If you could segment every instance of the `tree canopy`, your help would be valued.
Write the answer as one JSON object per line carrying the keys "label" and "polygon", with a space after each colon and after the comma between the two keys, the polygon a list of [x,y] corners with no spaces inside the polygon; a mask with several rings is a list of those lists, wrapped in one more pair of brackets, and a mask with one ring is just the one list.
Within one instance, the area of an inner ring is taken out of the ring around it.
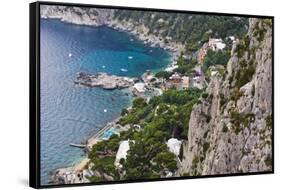
{"label": "tree canopy", "polygon": [[230,58],[230,52],[228,51],[224,51],[218,50],[220,51],[214,51],[210,49],[209,49],[204,57],[203,61],[203,65],[202,69],[204,73],[205,73],[210,66],[217,65],[221,65],[225,66]]}

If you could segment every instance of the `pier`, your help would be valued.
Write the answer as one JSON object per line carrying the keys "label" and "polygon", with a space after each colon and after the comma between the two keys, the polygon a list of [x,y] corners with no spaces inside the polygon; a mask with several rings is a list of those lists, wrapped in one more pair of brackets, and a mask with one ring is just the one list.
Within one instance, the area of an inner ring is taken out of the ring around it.
{"label": "pier", "polygon": [[70,143],[70,146],[79,148],[84,149],[88,146],[86,144],[82,144]]}

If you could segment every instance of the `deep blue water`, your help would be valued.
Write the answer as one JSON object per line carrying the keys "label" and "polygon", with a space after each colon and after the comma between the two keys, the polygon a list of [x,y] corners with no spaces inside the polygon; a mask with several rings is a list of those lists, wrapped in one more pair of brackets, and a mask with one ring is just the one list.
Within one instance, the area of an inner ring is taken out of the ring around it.
{"label": "deep blue water", "polygon": [[[148,47],[126,33],[115,30],[108,27],[96,27],[82,26],[64,23],[57,20],[49,20],[41,19],[41,43],[40,47],[41,51],[41,156],[41,183],[45,185],[48,181],[48,176],[49,172],[57,168],[73,165],[84,157],[82,150],[70,147],[68,143],[79,143],[88,138],[95,133],[108,122],[119,116],[122,108],[129,106],[131,102],[131,97],[126,96],[124,91],[119,90],[109,91],[96,88],[92,89],[75,86],[73,82],[78,71],[85,71],[94,73],[103,71],[112,74],[123,76],[140,76],[148,69],[155,71],[164,68],[170,60],[170,55],[161,49]],[[121,72],[122,68],[128,70],[128,72]],[[109,110],[104,113],[104,109]],[[129,59],[130,55],[133,59]]]}

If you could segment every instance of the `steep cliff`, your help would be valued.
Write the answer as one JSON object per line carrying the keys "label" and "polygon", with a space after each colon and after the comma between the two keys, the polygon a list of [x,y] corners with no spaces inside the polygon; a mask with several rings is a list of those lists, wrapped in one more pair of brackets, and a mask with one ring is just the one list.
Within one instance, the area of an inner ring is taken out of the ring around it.
{"label": "steep cliff", "polygon": [[52,18],[59,19],[63,21],[75,24],[96,26],[105,25],[134,34],[146,43],[150,43],[154,46],[158,46],[175,51],[179,50],[183,51],[185,46],[191,51],[195,51],[205,42],[211,37],[225,38],[231,36],[242,37],[246,32],[248,27],[247,18],[239,17],[208,15],[203,15],[183,13],[167,13],[163,12],[130,10],[114,9],[107,9],[83,7],[57,6],[58,5],[41,5],[40,10],[41,18]]}
{"label": "steep cliff", "polygon": [[87,25],[98,26],[106,24],[111,17],[112,17],[113,11],[114,10],[104,9],[100,9],[84,7],[77,7],[63,6],[59,6],[41,5],[40,10],[40,14],[42,18],[46,18],[59,19],[65,22],[73,23],[74,24]]}
{"label": "steep cliff", "polygon": [[[64,22],[80,25],[99,26],[105,25],[116,29],[121,31],[125,31],[130,33],[141,40],[149,44],[153,47],[157,46],[166,49],[168,49],[175,52],[183,49],[184,45],[177,43],[171,41],[169,44],[165,43],[164,39],[153,34],[149,34],[149,28],[142,23],[132,20],[128,20],[117,17],[117,13],[126,12],[126,10],[120,10],[118,11],[115,9],[89,8],[90,7],[77,7],[49,5],[41,5],[40,10],[40,14],[41,18],[46,19],[58,19]],[[130,13],[132,11],[127,11]]]}
{"label": "steep cliff", "polygon": [[217,74],[212,77],[209,85],[199,101],[193,108],[190,119],[189,125],[188,140],[184,143],[182,167],[180,171],[182,175],[200,175],[223,174],[242,172],[247,172],[268,171],[272,170],[272,33],[271,20],[267,19],[257,19],[249,18],[249,29],[245,38],[236,43],[232,50],[231,56],[224,74]]}

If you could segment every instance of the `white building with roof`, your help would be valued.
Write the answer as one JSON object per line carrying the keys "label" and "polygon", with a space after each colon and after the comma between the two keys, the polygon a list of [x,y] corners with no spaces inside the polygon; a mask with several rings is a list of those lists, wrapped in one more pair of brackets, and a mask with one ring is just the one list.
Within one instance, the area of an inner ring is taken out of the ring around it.
{"label": "white building with roof", "polygon": [[136,83],[134,84],[134,88],[140,93],[144,93],[145,91],[145,84],[141,82]]}
{"label": "white building with roof", "polygon": [[170,152],[171,152],[177,156],[178,156],[180,152],[180,148],[182,143],[182,141],[180,141],[175,138],[171,138],[166,142],[168,143],[166,143],[168,147]]}
{"label": "white building with roof", "polygon": [[[115,160],[114,165],[117,167],[122,167],[122,164],[121,166],[120,161],[122,158],[126,160],[127,152],[130,149],[129,144],[130,140],[124,140],[126,141],[121,141],[121,142],[118,149]],[[135,141],[130,141],[133,142]]]}
{"label": "white building with roof", "polygon": [[226,47],[226,44],[222,42],[224,41],[221,39],[210,38],[208,44],[209,46],[213,51],[222,50]]}
{"label": "white building with roof", "polygon": [[175,72],[177,73],[172,74],[169,78],[169,80],[171,80],[175,82],[180,82],[181,81],[181,77],[179,73]]}
{"label": "white building with roof", "polygon": [[190,86],[190,78],[187,76],[183,76],[182,79],[182,88],[184,89],[188,89]]}
{"label": "white building with roof", "polygon": [[204,87],[204,82],[205,80],[203,76],[197,76],[193,78],[192,82],[192,86],[199,89],[203,89]]}

